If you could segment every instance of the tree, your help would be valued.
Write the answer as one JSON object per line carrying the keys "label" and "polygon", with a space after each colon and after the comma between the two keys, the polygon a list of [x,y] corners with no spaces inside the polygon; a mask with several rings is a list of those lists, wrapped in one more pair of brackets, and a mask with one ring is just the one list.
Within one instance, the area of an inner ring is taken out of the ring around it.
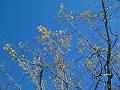
{"label": "tree", "polygon": [[[0,90],[7,90],[14,89],[21,90],[21,86],[19,85],[18,85],[13,76],[12,77],[9,71],[5,66],[3,62],[1,60],[0,65],[0,73],[2,78],[0,80]],[[3,79],[4,77],[4,81]]]}
{"label": "tree", "polygon": [[[116,18],[115,17],[113,13],[115,12],[111,10],[115,8],[119,8],[119,6],[110,6],[106,7],[107,4],[105,4],[109,2],[102,0],[101,0],[100,5],[101,3],[102,11],[102,12],[96,14],[92,13],[94,12],[86,11],[78,16],[79,15],[74,16],[74,14],[72,15],[68,15],[65,10],[64,12],[63,6],[61,6],[62,13],[63,17],[65,17],[68,22],[78,34],[84,38],[84,41],[84,42],[80,39],[80,44],[78,41],[78,48],[82,49],[86,46],[85,45],[84,43],[85,41],[87,47],[90,51],[90,53],[87,53],[87,57],[86,58],[88,57],[86,65],[86,67],[96,81],[95,90],[97,89],[101,82],[102,83],[106,85],[104,86],[108,89],[106,90],[112,90],[112,88],[116,87],[120,88],[119,82],[120,82],[119,68],[119,35],[112,33],[112,29],[111,28],[110,23],[112,23],[112,17]],[[103,39],[102,42],[94,42],[90,42],[90,40],[84,36],[76,26],[74,22],[74,18],[76,18],[80,20],[82,19],[88,22],[94,31],[96,31],[100,37],[99,37],[100,39],[99,40]],[[114,81],[113,77],[117,77],[116,82],[118,78],[118,83],[113,83],[112,80]],[[97,26],[97,20],[99,20],[99,23],[104,25],[101,27]],[[98,45],[98,43],[102,44],[100,45]],[[117,60],[118,62],[113,62]],[[118,66],[115,64],[116,63],[118,64]],[[118,45],[118,46],[116,45],[117,43]],[[106,78],[107,80],[104,79]],[[112,15],[111,13],[112,11]],[[101,19],[103,20],[100,20]]]}
{"label": "tree", "polygon": [[[20,42],[18,46],[14,47],[13,48],[12,44],[7,43],[4,45],[4,49],[8,51],[10,55],[10,59],[16,60],[19,65],[25,72],[25,73],[29,75],[32,80],[32,82],[36,85],[38,90],[43,90],[48,88],[47,84],[52,82],[54,85],[56,89],[63,90],[73,90],[75,89],[82,90],[86,89],[95,90],[99,89],[104,90],[119,90],[120,88],[120,70],[119,72],[120,66],[120,38],[119,34],[113,33],[115,28],[114,26],[113,19],[117,19],[116,22],[120,19],[116,17],[120,15],[120,8],[119,4],[115,1],[110,0],[110,2],[106,0],[100,0],[102,1],[97,1],[95,2],[101,6],[96,8],[98,10],[94,10],[94,6],[91,11],[89,9],[80,13],[78,12],[70,12],[66,10],[63,4],[60,5],[60,11],[56,17],[56,21],[61,22],[68,22],[70,26],[70,27],[67,28],[73,27],[69,31],[62,29],[54,31],[51,31],[41,24],[38,28],[39,35],[35,38],[37,42],[34,44],[30,44],[26,42]],[[82,33],[82,30],[79,29],[78,26],[82,26],[81,22],[87,25],[84,29],[85,30],[92,30],[88,32],[93,36],[87,36]],[[45,75],[46,73],[49,78],[45,80]],[[88,83],[88,87],[85,87],[84,83]],[[87,78],[89,80],[85,81],[83,78]],[[33,59],[29,60],[31,59],[31,54]],[[118,30],[117,30],[118,33],[120,31]],[[84,76],[81,75],[84,73]],[[113,4],[108,4],[111,3]],[[18,49],[13,49],[16,48]],[[74,70],[76,71],[71,71]],[[88,81],[91,80],[93,81]]]}

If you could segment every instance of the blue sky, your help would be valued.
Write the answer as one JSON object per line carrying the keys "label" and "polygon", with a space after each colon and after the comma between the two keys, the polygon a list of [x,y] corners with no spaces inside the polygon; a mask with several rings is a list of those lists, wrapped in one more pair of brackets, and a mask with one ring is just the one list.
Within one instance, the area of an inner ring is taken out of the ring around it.
{"label": "blue sky", "polygon": [[[64,3],[66,9],[69,10],[76,10],[80,11],[80,12],[88,9],[88,6],[91,11],[91,7],[95,6],[95,2],[91,0],[0,0],[0,41],[9,41],[12,43],[17,43],[20,41],[26,41],[30,42],[34,41],[34,38],[37,34],[37,26],[42,25],[54,30],[57,29],[57,31],[60,27],[60,25],[53,22],[54,17],[56,16],[59,11],[59,9],[60,3]],[[23,78],[23,74],[20,73],[24,72],[18,67],[16,65],[12,60],[12,62],[6,61],[9,59],[5,57],[1,59],[5,59],[7,67],[9,68],[12,73],[13,76],[15,76],[18,83],[23,83],[24,87],[23,90],[35,90],[35,89],[29,79]],[[89,31],[85,31],[85,34],[89,36],[88,34],[90,33]],[[81,25],[81,30],[84,31],[84,30]],[[116,29],[118,28],[117,26]],[[83,27],[85,27],[84,25]]]}
{"label": "blue sky", "polygon": [[[72,10],[76,11],[77,10],[81,12],[82,11],[87,10],[87,8],[85,7],[89,6],[89,10],[93,5],[93,4],[91,1],[87,0],[50,0],[0,0],[0,40],[3,41],[8,41],[12,43],[16,44],[20,41],[26,41],[30,42],[34,41],[34,38],[37,34],[37,26],[42,25],[54,30],[57,29],[57,31],[60,27],[61,26],[52,21],[59,11],[59,9],[60,3],[64,3],[66,10],[70,11]],[[29,79],[26,79],[27,76],[24,77],[22,73],[24,72],[12,61],[8,61],[8,57],[4,56],[6,57],[2,58],[7,63],[5,63],[9,69],[9,70],[11,73],[15,78],[15,79],[18,83],[23,85],[23,90],[35,90],[35,88]],[[87,35],[90,32],[86,32]],[[84,29],[83,30],[84,32]],[[74,55],[75,57],[75,54]]]}
{"label": "blue sky", "polygon": [[[59,7],[60,3],[64,3],[66,8],[67,8],[70,10],[77,10],[82,8],[84,9],[83,5],[86,3],[82,2],[86,0],[79,1],[81,0],[75,0],[77,1],[71,0],[69,0],[69,3],[68,0],[0,0],[0,40],[3,41],[10,41],[11,43],[15,43],[15,44],[19,42],[20,41],[27,41],[29,42],[34,41],[34,37],[36,36],[37,32],[37,26],[41,25],[41,24],[46,26],[52,29],[53,27],[54,29],[57,28],[57,30],[59,26],[54,26],[57,25],[53,22],[52,21],[56,15],[59,11]],[[6,63],[5,64],[11,73],[15,78],[15,79],[18,83],[23,85],[23,90],[35,90],[35,87],[31,86],[33,85],[29,79],[26,79],[27,76],[24,77],[22,73],[24,72],[18,67],[15,65],[17,64],[12,61],[10,61],[9,62],[8,57],[5,56],[6,57],[2,58],[3,61],[3,58]]]}
{"label": "blue sky", "polygon": [[85,4],[87,5],[85,1],[88,1],[86,0],[79,0],[73,1],[75,0],[69,0],[69,2],[66,0],[51,0],[53,1],[47,0],[0,0],[0,34],[0,39],[3,40],[17,41],[26,40],[30,40],[34,37],[37,30],[37,28],[36,27],[41,24],[49,27],[52,28],[51,25],[52,24],[54,26],[51,21],[58,12],[59,11],[59,7],[60,3],[64,3],[66,8],[70,10],[72,9],[74,10],[78,10],[83,9],[85,8]]}

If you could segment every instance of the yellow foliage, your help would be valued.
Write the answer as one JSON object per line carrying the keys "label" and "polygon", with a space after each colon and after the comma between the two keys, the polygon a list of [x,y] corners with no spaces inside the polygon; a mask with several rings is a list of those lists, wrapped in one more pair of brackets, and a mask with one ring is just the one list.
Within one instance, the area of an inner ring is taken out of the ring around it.
{"label": "yellow foliage", "polygon": [[42,36],[42,40],[45,41],[48,37],[49,36],[43,35]]}
{"label": "yellow foliage", "polygon": [[63,11],[64,9],[64,4],[62,2],[60,5],[60,10]]}

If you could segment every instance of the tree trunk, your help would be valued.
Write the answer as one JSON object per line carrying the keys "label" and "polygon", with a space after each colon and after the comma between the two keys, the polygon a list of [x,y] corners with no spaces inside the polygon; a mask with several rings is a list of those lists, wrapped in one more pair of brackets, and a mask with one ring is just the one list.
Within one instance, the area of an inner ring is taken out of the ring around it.
{"label": "tree trunk", "polygon": [[108,78],[107,83],[107,88],[108,90],[112,90],[112,82],[111,84],[112,81],[111,80],[112,78],[110,66],[111,60],[110,61],[111,57],[111,41],[109,32],[108,25],[107,12],[105,6],[105,2],[106,1],[102,0],[102,5],[104,17],[104,23],[107,37],[107,42],[108,46],[107,51],[107,61],[106,59],[107,73],[108,77],[106,78]]}

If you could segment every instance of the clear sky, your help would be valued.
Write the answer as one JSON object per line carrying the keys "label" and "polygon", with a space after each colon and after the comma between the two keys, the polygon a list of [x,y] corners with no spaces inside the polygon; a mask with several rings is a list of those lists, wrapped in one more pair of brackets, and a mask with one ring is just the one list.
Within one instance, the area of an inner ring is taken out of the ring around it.
{"label": "clear sky", "polygon": [[50,25],[54,22],[51,22],[51,21],[58,12],[59,11],[59,7],[60,3],[64,3],[66,8],[70,10],[73,9],[73,10],[77,10],[85,8],[86,2],[87,0],[69,0],[51,0],[53,1],[47,0],[0,0],[0,34],[0,39],[3,40],[17,41],[22,40],[29,40],[33,38],[34,37],[37,30],[36,30],[37,28],[36,27],[41,24],[46,26],[50,27]]}
{"label": "clear sky", "polygon": [[[58,24],[56,24],[52,21],[56,15],[59,11],[59,7],[60,3],[64,3],[66,9],[69,10],[76,10],[80,11],[87,10],[86,6],[87,7],[88,5],[90,10],[91,8],[89,7],[93,7],[95,2],[90,2],[93,0],[0,0],[0,41],[9,41],[12,43],[17,43],[20,41],[27,41],[31,42],[34,41],[34,38],[37,34],[37,26],[42,25],[43,25],[52,29],[53,28],[57,28],[57,30],[59,26],[54,26]],[[25,79],[21,78],[23,77],[21,69],[19,67],[18,68],[14,62],[8,62],[8,67],[13,74],[13,76],[15,76],[18,81],[18,83],[20,83],[22,82],[24,86],[23,90],[35,90],[35,89],[30,82],[29,79]],[[8,58],[4,58],[7,59],[4,61],[7,61]],[[88,31],[87,33],[89,33]]]}
{"label": "clear sky", "polygon": [[[87,0],[84,0],[48,0],[0,0],[0,40],[3,41],[9,41],[12,43],[17,43],[20,41],[26,41],[30,42],[33,41],[35,36],[36,36],[37,30],[37,26],[41,25],[41,24],[46,26],[52,29],[56,27],[52,21],[56,15],[59,11],[59,7],[60,3],[64,3],[66,8],[70,10],[78,10],[82,8],[84,9],[85,3],[83,2]],[[23,90],[35,90],[35,88],[31,85],[33,85],[30,80],[25,78],[22,73],[21,68],[17,67],[15,62],[10,61],[9,62],[7,57],[4,57],[4,58],[7,63],[5,63],[9,69],[9,70],[11,73],[15,78],[16,81],[17,79],[18,84],[22,84],[23,86]],[[49,90],[51,90],[50,88]],[[3,58],[2,59],[3,61]]]}

